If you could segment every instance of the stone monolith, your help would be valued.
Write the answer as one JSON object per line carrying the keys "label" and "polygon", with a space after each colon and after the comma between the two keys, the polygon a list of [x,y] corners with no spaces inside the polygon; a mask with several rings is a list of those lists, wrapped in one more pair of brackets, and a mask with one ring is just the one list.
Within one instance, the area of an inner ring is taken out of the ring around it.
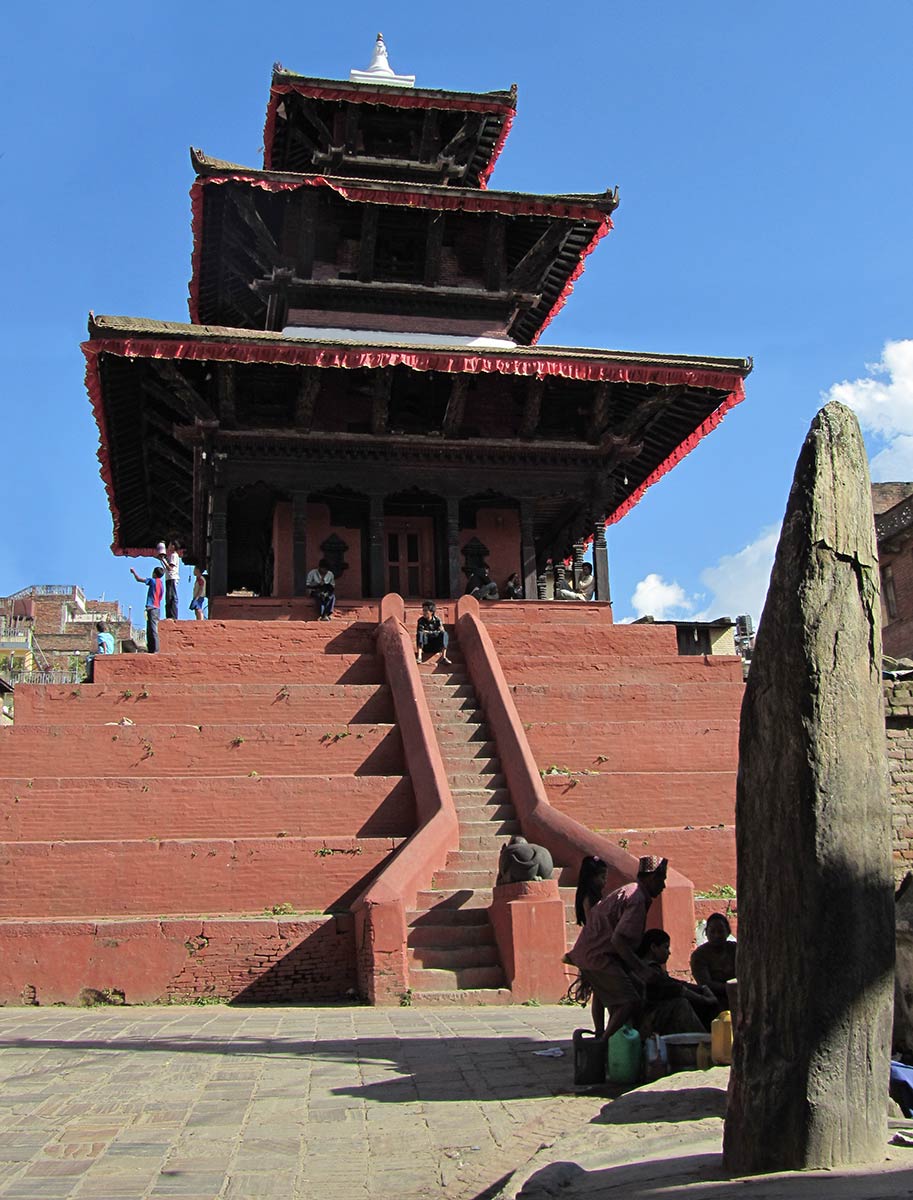
{"label": "stone monolith", "polygon": [[845,406],[831,402],[814,419],[797,464],[742,706],[736,816],[738,871],[739,1011],[724,1142],[725,1167],[736,1174],[837,1166],[876,1160],[885,1150],[893,987],[894,921],[883,700],[878,569],[866,455],[856,418]]}

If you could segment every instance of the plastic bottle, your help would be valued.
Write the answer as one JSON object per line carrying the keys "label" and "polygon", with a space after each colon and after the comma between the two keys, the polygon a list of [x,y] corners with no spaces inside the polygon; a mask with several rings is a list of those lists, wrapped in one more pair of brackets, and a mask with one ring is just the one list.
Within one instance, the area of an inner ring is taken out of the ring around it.
{"label": "plastic bottle", "polygon": [[644,1076],[647,1082],[663,1077],[669,1073],[668,1057],[663,1039],[655,1034],[648,1037],[644,1043]]}
{"label": "plastic bottle", "polygon": [[604,1083],[606,1075],[606,1057],[601,1045],[592,1031],[584,1029],[576,1029],[572,1036],[574,1063],[574,1083],[577,1087]]}
{"label": "plastic bottle", "polygon": [[629,1025],[625,1025],[610,1038],[608,1044],[608,1077],[611,1082],[623,1084],[634,1083],[639,1080],[641,1063],[641,1041],[639,1033]]}
{"label": "plastic bottle", "polygon": [[732,1048],[733,1036],[731,1014],[729,1010],[720,1013],[713,1021],[711,1027],[711,1049],[713,1062],[718,1065],[729,1065],[732,1061]]}

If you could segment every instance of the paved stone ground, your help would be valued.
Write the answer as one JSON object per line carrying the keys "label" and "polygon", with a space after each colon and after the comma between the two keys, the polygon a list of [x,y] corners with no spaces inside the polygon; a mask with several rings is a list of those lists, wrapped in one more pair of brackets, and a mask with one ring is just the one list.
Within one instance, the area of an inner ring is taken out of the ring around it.
{"label": "paved stone ground", "polygon": [[[82,1009],[0,1008],[0,1197],[4,1200],[134,1200],[171,1197],[183,1200],[293,1200],[332,1197],[414,1200],[445,1195],[451,1200],[483,1197],[542,1145],[594,1119],[607,1097],[573,1094],[569,1035],[583,1014],[565,1006],[386,1009],[327,1007],[228,1008],[219,1006]],[[558,1045],[566,1051],[562,1058],[537,1057],[534,1051]]]}

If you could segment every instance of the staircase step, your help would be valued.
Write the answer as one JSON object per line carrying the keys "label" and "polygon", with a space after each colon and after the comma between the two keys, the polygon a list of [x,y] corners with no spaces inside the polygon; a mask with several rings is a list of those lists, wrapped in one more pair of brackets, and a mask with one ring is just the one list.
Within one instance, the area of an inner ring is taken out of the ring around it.
{"label": "staircase step", "polygon": [[493,860],[490,847],[465,850],[461,849],[449,852],[445,870],[463,873],[482,871],[487,872],[496,871],[497,857]]}
{"label": "staircase step", "polygon": [[458,819],[462,827],[464,820],[469,823],[484,823],[488,825],[497,825],[516,822],[516,812],[512,805],[508,804],[504,805],[500,804],[484,805],[479,804],[462,806],[457,804]]}
{"label": "staircase step", "polygon": [[483,851],[490,856],[494,854],[496,858],[501,846],[508,837],[521,831],[519,820],[506,820],[505,821],[473,822],[460,822],[460,851]]}
{"label": "staircase step", "polygon": [[413,945],[410,941],[407,953],[407,958],[411,980],[414,974],[426,970],[442,970],[455,973],[476,968],[493,968],[501,972],[498,950],[493,940],[490,944],[468,944],[462,940],[456,941],[451,945]]}
{"label": "staircase step", "polygon": [[497,862],[489,867],[469,870],[445,868],[437,872],[434,878],[435,885],[443,890],[466,889],[478,890],[493,887],[497,872]]}
{"label": "staircase step", "polygon": [[503,987],[491,988],[461,989],[450,991],[427,991],[411,989],[410,999],[413,1006],[420,1007],[441,1007],[495,1005],[507,1005],[512,1003],[513,997],[510,989]]}
{"label": "staircase step", "polygon": [[[467,947],[484,947],[493,948],[495,944],[494,934],[487,917],[487,909],[467,910],[486,915],[483,923],[469,924],[465,922],[448,924],[432,924],[412,926],[408,929],[407,946],[414,948],[432,948],[436,950],[450,950]],[[417,965],[434,966],[432,962]],[[496,962],[497,958],[486,960]]]}
{"label": "staircase step", "polygon": [[492,901],[492,886],[493,880],[489,879],[487,886],[478,888],[466,887],[443,887],[419,891],[416,897],[416,903],[420,908],[432,909],[439,914],[442,909],[463,910],[478,909],[487,910]]}
{"label": "staircase step", "polygon": [[[445,763],[449,760],[456,762],[499,762],[496,744],[492,741],[481,741],[448,743],[438,740]],[[497,768],[491,768],[492,773],[496,772]]]}
{"label": "staircase step", "polygon": [[500,966],[461,967],[455,970],[414,968],[409,973],[410,985],[414,991],[429,992],[451,992],[468,989],[489,988],[503,988],[505,984],[504,973]]}
{"label": "staircase step", "polygon": [[[445,927],[462,927],[469,937],[481,936],[479,928],[490,929],[489,920],[486,908],[480,907],[460,908],[448,907],[443,904],[433,904],[428,908],[409,910],[406,915],[408,928],[414,932],[426,927],[433,932]],[[423,894],[439,897],[440,893],[435,892]]]}
{"label": "staircase step", "polygon": [[493,745],[488,727],[484,722],[456,721],[436,721],[436,731],[439,744],[443,750],[453,746],[468,744],[482,743],[486,745]]}
{"label": "staircase step", "polygon": [[498,770],[485,771],[480,768],[478,772],[468,770],[461,768],[447,771],[448,782],[454,795],[458,792],[463,793],[470,791],[477,792],[481,790],[497,790],[505,788],[506,784],[505,776]]}

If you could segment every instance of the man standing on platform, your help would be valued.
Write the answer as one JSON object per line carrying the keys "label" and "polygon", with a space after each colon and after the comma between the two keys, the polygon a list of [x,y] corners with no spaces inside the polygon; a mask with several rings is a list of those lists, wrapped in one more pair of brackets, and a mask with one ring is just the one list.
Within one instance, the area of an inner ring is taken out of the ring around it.
{"label": "man standing on platform", "polygon": [[164,568],[158,565],[153,571],[151,577],[145,578],[132,567],[131,572],[136,580],[147,585],[146,611],[147,651],[151,653],[158,653],[158,625],[162,600],[164,591]]}
{"label": "man standing on platform", "polygon": [[177,588],[179,579],[181,560],[183,549],[176,541],[170,540],[166,546],[164,542],[160,542],[156,547],[156,551],[165,573],[165,619],[178,620],[178,595]]}
{"label": "man standing on platform", "polygon": [[565,956],[565,960],[578,968],[582,977],[611,1015],[607,1027],[601,1028],[605,1017],[597,1015],[596,1036],[606,1041],[625,1024],[636,1024],[643,1008],[645,980],[653,976],[649,966],[639,958],[636,952],[645,931],[647,915],[653,901],[665,889],[668,859],[645,855],[639,859],[637,880],[613,891],[592,908],[572,950]]}

